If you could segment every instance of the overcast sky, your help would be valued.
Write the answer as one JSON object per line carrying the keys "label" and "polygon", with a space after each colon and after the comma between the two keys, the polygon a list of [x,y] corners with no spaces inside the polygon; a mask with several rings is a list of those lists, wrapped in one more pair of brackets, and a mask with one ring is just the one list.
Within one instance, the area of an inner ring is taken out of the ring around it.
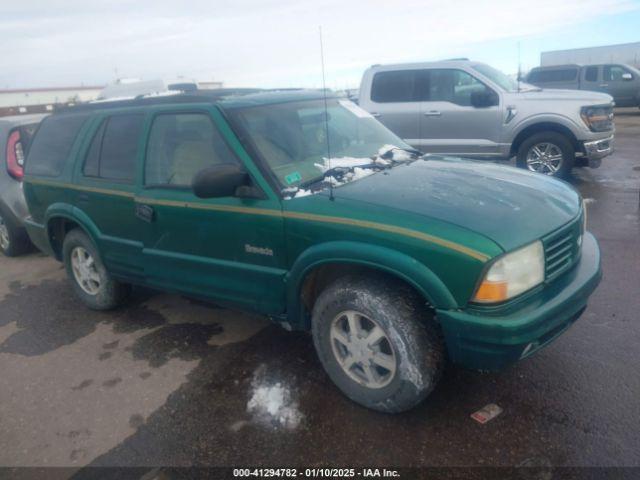
{"label": "overcast sky", "polygon": [[180,77],[224,81],[226,86],[298,86],[317,87],[321,85],[320,54],[318,27],[322,25],[328,86],[334,88],[357,87],[362,71],[371,64],[441,59],[456,56],[466,56],[491,63],[509,73],[517,71],[518,41],[521,46],[523,65],[529,68],[538,64],[539,51],[640,40],[640,0],[452,0],[448,1],[414,0],[264,0],[154,0],[112,0],[105,2],[94,0],[0,0],[0,88],[16,88],[108,83],[118,77],[173,80]]}

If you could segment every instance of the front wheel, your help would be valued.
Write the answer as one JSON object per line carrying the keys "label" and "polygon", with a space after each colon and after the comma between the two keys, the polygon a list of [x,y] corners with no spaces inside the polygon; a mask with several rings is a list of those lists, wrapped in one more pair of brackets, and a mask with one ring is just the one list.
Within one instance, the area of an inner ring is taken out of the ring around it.
{"label": "front wheel", "polygon": [[517,153],[517,166],[528,170],[534,172],[556,177],[564,177],[568,176],[575,162],[575,150],[571,141],[565,136],[556,132],[550,131],[535,134],[526,139],[520,146]]}
{"label": "front wheel", "polygon": [[383,277],[378,278],[348,276],[337,280],[321,293],[313,307],[312,324],[314,344],[319,357],[330,378],[347,397],[364,406],[375,410],[392,413],[408,410],[422,401],[435,387],[441,375],[444,365],[444,345],[438,327],[428,311],[425,304],[410,288]]}

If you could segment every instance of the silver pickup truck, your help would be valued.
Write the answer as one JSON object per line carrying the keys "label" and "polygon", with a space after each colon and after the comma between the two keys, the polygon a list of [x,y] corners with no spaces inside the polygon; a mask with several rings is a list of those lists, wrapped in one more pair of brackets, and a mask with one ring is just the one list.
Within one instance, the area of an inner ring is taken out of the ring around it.
{"label": "silver pickup truck", "polygon": [[547,90],[518,82],[486,64],[464,60],[388,65],[374,65],[365,71],[359,93],[359,105],[370,113],[407,142],[421,151],[476,158],[499,158],[506,159],[517,156],[517,166],[552,176],[566,176],[574,165],[587,165],[594,168],[599,166],[602,158],[612,153],[614,133],[612,96],[605,94],[585,91]]}

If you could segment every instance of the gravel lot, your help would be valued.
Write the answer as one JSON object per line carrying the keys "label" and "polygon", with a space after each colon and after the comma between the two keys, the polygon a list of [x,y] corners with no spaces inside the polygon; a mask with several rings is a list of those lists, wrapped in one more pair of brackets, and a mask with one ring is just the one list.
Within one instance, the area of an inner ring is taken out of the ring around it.
{"label": "gravel lot", "polygon": [[[139,290],[127,308],[108,313],[89,312],[74,297],[60,264],[37,253],[18,259],[0,258],[0,466],[87,466],[166,465],[379,466],[503,466],[507,465],[640,466],[640,377],[638,367],[640,336],[640,225],[639,208],[640,162],[640,110],[618,112],[616,154],[605,159],[600,170],[576,169],[572,181],[589,201],[589,227],[600,241],[605,277],[582,318],[554,344],[527,360],[503,372],[487,374],[450,367],[438,389],[421,407],[394,417],[369,411],[350,402],[335,389],[320,366],[308,335],[286,332],[262,318],[169,295]],[[498,403],[505,411],[485,426],[472,421],[469,414],[489,403]]]}

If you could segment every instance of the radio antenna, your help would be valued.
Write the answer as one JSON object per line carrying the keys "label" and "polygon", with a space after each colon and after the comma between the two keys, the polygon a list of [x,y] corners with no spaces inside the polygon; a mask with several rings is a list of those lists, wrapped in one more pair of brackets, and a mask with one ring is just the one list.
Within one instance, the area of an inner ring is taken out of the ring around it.
{"label": "radio antenna", "polygon": [[518,62],[517,83],[517,91],[520,92],[521,72],[521,54],[520,41],[518,41],[517,44]]}
{"label": "radio antenna", "polygon": [[[322,84],[323,91],[324,107],[325,134],[327,146],[327,157],[328,165],[327,163],[328,170],[331,170],[331,156],[329,132],[328,120],[328,116],[327,93],[325,76],[324,55],[323,46],[322,27],[319,26],[320,53],[321,55]],[[329,197],[332,202],[334,200],[333,189],[333,183],[330,179],[329,184]]]}

